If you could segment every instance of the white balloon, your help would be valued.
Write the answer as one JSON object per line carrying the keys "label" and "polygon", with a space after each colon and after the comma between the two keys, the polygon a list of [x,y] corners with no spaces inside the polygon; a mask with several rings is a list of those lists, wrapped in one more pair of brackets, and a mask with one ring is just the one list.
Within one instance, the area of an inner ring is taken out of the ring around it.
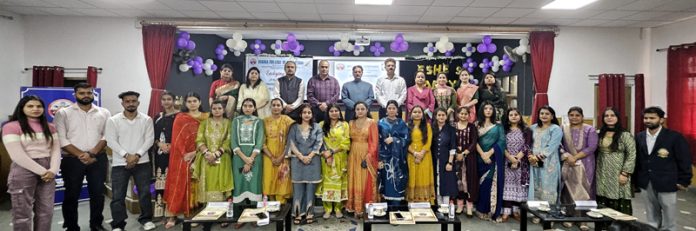
{"label": "white balloon", "polygon": [[348,52],[352,52],[354,50],[354,46],[349,43],[345,48],[346,51]]}
{"label": "white balloon", "polygon": [[237,42],[237,40],[230,39],[229,38],[226,42],[227,47],[231,49],[232,49],[236,46]]}
{"label": "white balloon", "polygon": [[360,50],[354,50],[353,52],[354,56],[359,56],[360,54]]}
{"label": "white balloon", "polygon": [[215,62],[211,59],[207,59],[205,62],[205,63],[210,65],[214,63]]}
{"label": "white balloon", "polygon": [[454,46],[454,44],[450,42],[448,42],[445,47],[446,48],[446,52],[447,51],[453,50]]}
{"label": "white balloon", "polygon": [[280,49],[276,49],[275,52],[276,55],[280,55],[281,54],[281,50]]}
{"label": "white balloon", "polygon": [[210,70],[211,68],[211,64],[207,63],[205,63],[202,65],[204,70]]}
{"label": "white balloon", "polygon": [[491,67],[491,70],[494,72],[498,72],[499,70],[500,65],[499,67],[499,65],[495,65]]}
{"label": "white balloon", "polygon": [[342,51],[342,49],[343,51],[342,46],[340,41],[338,41],[334,43],[334,49],[340,51]]}
{"label": "white balloon", "polygon": [[242,50],[248,47],[248,45],[246,41],[242,40],[240,40],[241,46],[243,47]]}
{"label": "white balloon", "polygon": [[349,37],[346,35],[342,35],[341,40],[340,38],[340,42],[344,43],[344,44],[349,42]]}
{"label": "white balloon", "polygon": [[528,43],[529,43],[527,38],[522,38],[521,40],[520,38],[519,44],[522,46],[528,45]]}
{"label": "white balloon", "polygon": [[449,40],[448,36],[443,36],[439,39],[442,41],[446,43],[450,41]]}
{"label": "white balloon", "polygon": [[436,45],[437,50],[441,53],[445,53],[446,52],[445,48],[445,44],[440,42],[437,42]]}
{"label": "white balloon", "polygon": [[225,55],[229,54],[228,53],[227,50],[223,50],[222,54]]}
{"label": "white balloon", "polygon": [[213,71],[211,70],[205,70],[205,75],[209,76],[213,75]]}
{"label": "white balloon", "polygon": [[179,70],[182,72],[187,72],[190,68],[190,66],[189,66],[185,63],[183,63],[179,65]]}
{"label": "white balloon", "polygon": [[521,45],[515,49],[516,53],[519,55],[523,55],[528,52],[528,47],[525,45]]}
{"label": "white balloon", "polygon": [[241,40],[242,38],[242,34],[238,32],[235,32],[232,37],[233,37],[234,40]]}
{"label": "white balloon", "polygon": [[[241,51],[234,51],[234,55],[236,56],[240,56],[241,55]],[[278,51],[275,53],[279,54],[280,53],[279,50],[275,50]]]}

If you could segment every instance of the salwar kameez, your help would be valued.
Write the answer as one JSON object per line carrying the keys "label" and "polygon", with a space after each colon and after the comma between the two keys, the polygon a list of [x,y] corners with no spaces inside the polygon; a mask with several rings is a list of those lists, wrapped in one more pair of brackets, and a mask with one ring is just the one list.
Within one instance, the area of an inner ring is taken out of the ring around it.
{"label": "salwar kameez", "polygon": [[[240,203],[246,200],[253,202],[257,202],[262,200],[262,188],[261,184],[262,178],[261,150],[263,146],[265,137],[264,125],[262,120],[255,116],[247,115],[239,115],[232,122],[231,148],[233,154],[232,167],[234,183],[233,203]],[[244,173],[243,170],[245,163],[238,152],[243,153],[246,157],[251,157],[253,153],[257,153],[252,166],[249,172]]]}
{"label": "salwar kameez", "polygon": [[572,128],[569,126],[563,126],[563,145],[561,151],[562,158],[566,158],[569,156],[573,156],[581,152],[585,154],[585,157],[575,162],[573,167],[567,164],[562,164],[562,176],[564,189],[561,193],[563,203],[573,203],[577,200],[595,200],[594,184],[595,166],[595,158],[594,153],[597,146],[597,134],[595,129],[589,125],[584,124],[579,128]]}
{"label": "salwar kameez", "polygon": [[200,203],[225,201],[231,194],[234,187],[231,167],[232,163],[232,158],[230,155],[230,145],[229,141],[230,137],[230,120],[223,118],[219,121],[214,121],[210,118],[200,123],[196,139],[197,147],[205,146],[209,152],[213,153],[217,151],[221,153],[219,160],[211,165],[205,158],[205,153],[199,150],[197,152],[192,169],[193,169],[193,178],[197,180],[198,184],[198,196],[197,201]]}
{"label": "salwar kameez", "polygon": [[[406,200],[410,202],[428,202],[434,205],[435,199],[433,161],[431,150],[431,146],[433,134],[430,124],[427,124],[427,135],[422,133],[419,125],[424,121],[415,121],[411,133],[411,142],[408,148],[407,163],[408,161],[408,182],[406,194]],[[414,153],[424,151],[425,151],[423,157],[419,163],[416,163]],[[423,140],[423,135],[426,135],[425,143]]]}
{"label": "salwar kameez", "polygon": [[[350,146],[350,132],[348,123],[344,121],[338,121],[323,138],[324,146],[324,150],[329,150],[333,153],[331,162],[323,157],[321,162],[322,172],[322,181],[317,190],[317,196],[322,197],[323,206],[326,213],[331,213],[332,207],[335,212],[340,213],[343,207],[342,202],[348,200],[347,189],[348,184],[347,167],[347,153]],[[328,119],[319,124],[322,128],[324,123],[329,123]]]}
{"label": "salwar kameez", "polygon": [[511,129],[506,135],[506,152],[512,156],[516,156],[520,153],[522,153],[522,157],[517,160],[518,162],[514,165],[506,157],[505,170],[505,175],[503,195],[504,205],[504,214],[510,214],[513,210],[517,211],[519,203],[526,202],[527,200],[529,188],[529,166],[528,157],[532,143],[532,133],[530,129],[526,128],[523,130],[515,128],[517,129]]}
{"label": "salwar kameez", "polygon": [[528,200],[539,201],[546,201],[552,204],[556,204],[558,197],[558,186],[560,181],[561,167],[559,149],[562,138],[562,133],[561,128],[557,125],[553,124],[546,128],[542,128],[535,124],[531,126],[533,133],[533,139],[532,154],[544,156],[539,164],[530,167],[530,187],[532,187],[529,191]]}
{"label": "salwar kameez", "polygon": [[[455,167],[457,174],[458,188],[459,192],[458,197],[458,206],[463,206],[463,200],[466,200],[469,205],[478,199],[479,181],[477,167],[477,152],[476,147],[478,140],[478,131],[475,125],[471,123],[468,123],[463,129],[456,128],[457,150],[457,155],[464,155],[462,161],[456,161]],[[463,154],[468,149],[468,154]]]}
{"label": "salwar kameez", "polygon": [[[286,152],[290,158],[293,188],[293,199],[292,216],[297,218],[306,215],[308,219],[313,217],[313,210],[316,188],[318,184],[322,182],[321,171],[321,149],[323,142],[323,132],[320,126],[316,123],[309,126],[308,131],[303,131],[301,123],[292,125],[289,131]],[[298,156],[310,156],[311,152],[315,154],[307,165],[298,158]]]}
{"label": "salwar kameez", "polygon": [[[438,129],[437,124],[435,128],[433,134],[435,144],[432,147],[432,152],[435,157],[433,164],[435,170],[436,196],[437,194],[439,204],[449,204],[450,200],[455,198],[458,194],[458,189],[456,169],[455,170],[454,160],[456,153],[456,131],[451,125],[447,124],[442,127],[442,129]],[[447,172],[446,167],[449,162],[451,165],[451,170]],[[449,161],[451,157],[452,162]]]}
{"label": "salwar kameez", "polygon": [[[605,135],[599,143],[596,162],[597,164],[596,174],[597,188],[597,200],[598,204],[609,207],[626,214],[632,214],[631,198],[633,197],[633,193],[631,189],[631,178],[629,177],[627,182],[623,186],[619,182],[619,177],[622,171],[632,175],[635,166],[636,158],[636,148],[635,141],[632,135],[627,132],[622,132],[617,149],[612,151],[610,147],[612,142],[613,136]],[[613,134],[614,136],[620,134]]]}
{"label": "salwar kameez", "polygon": [[348,201],[345,208],[349,211],[353,211],[357,214],[362,214],[365,209],[365,203],[379,202],[379,195],[377,189],[378,148],[379,138],[377,122],[368,117],[362,126],[357,126],[357,120],[354,120],[349,123],[350,129],[351,146],[348,157]]}
{"label": "salwar kameez", "polygon": [[[408,181],[408,168],[406,159],[407,153],[407,147],[410,142],[410,138],[407,125],[400,119],[391,120],[388,118],[382,118],[379,122],[379,161],[383,163],[383,167],[380,171],[380,192],[387,202],[394,205],[399,203],[405,199],[405,194]],[[390,137],[394,140],[388,145],[383,141]]]}
{"label": "salwar kameez", "polygon": [[282,204],[285,204],[286,200],[290,198],[292,194],[292,183],[290,177],[290,165],[289,160],[285,158],[285,149],[287,141],[287,136],[289,128],[295,121],[286,115],[280,115],[277,119],[271,116],[264,118],[265,138],[264,150],[274,158],[284,157],[278,166],[273,165],[272,159],[266,155],[263,156],[263,194],[273,197]]}

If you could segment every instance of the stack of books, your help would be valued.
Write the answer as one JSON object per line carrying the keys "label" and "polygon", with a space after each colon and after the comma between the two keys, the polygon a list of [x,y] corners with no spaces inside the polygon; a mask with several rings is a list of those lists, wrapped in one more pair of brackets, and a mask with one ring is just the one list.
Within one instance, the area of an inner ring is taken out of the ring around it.
{"label": "stack of books", "polygon": [[588,210],[597,208],[597,202],[594,200],[579,200],[575,201],[575,209],[578,210]]}

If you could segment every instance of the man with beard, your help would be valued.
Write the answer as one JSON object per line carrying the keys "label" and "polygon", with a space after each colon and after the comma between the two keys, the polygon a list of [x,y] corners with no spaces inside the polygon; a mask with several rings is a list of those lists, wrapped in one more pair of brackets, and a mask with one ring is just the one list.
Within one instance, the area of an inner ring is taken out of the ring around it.
{"label": "man with beard", "polygon": [[407,89],[405,81],[403,77],[399,76],[395,73],[396,64],[396,60],[392,58],[387,58],[384,62],[385,66],[386,76],[379,77],[376,83],[374,93],[377,100],[380,105],[379,117],[381,118],[386,117],[386,112],[387,102],[394,99],[398,104],[399,109],[398,112],[397,117],[401,118],[402,116],[401,108],[406,100],[407,94]]}
{"label": "man with beard", "polygon": [[104,185],[107,168],[107,159],[104,149],[106,142],[104,138],[104,131],[106,120],[111,116],[109,111],[105,109],[92,104],[94,99],[92,86],[83,82],[74,86],[74,95],[76,99],[76,103],[57,112],[53,121],[57,130],[62,149],[63,157],[61,165],[61,174],[63,178],[65,188],[62,209],[64,220],[63,226],[67,231],[80,230],[78,223],[78,201],[84,179],[86,175],[90,201],[90,230],[105,230],[102,225],[103,219],[104,195]]}
{"label": "man with beard", "polygon": [[125,199],[129,181],[132,176],[138,190],[138,194],[141,213],[137,220],[143,225],[143,230],[152,230],[157,226],[152,222],[153,210],[149,187],[152,174],[150,170],[149,159],[147,152],[154,142],[154,131],[152,119],[147,115],[137,111],[139,104],[139,93],[132,91],[127,91],[119,94],[124,111],[109,118],[106,123],[105,136],[108,146],[112,149],[113,155],[111,177],[113,194],[113,198],[110,205],[113,220],[111,224],[113,230],[121,231],[125,228],[127,216],[125,204]]}
{"label": "man with beard", "polygon": [[280,98],[285,106],[283,113],[294,119],[298,118],[300,113],[298,109],[304,100],[306,86],[301,78],[295,76],[296,70],[296,63],[293,61],[287,61],[284,67],[286,75],[275,80],[274,85],[274,98]]}
{"label": "man with beard", "polygon": [[647,130],[641,132],[635,137],[637,146],[636,166],[634,171],[636,185],[642,189],[642,196],[645,203],[647,220],[649,224],[661,230],[677,231],[676,224],[677,213],[676,206],[676,190],[686,190],[692,178],[691,155],[688,144],[683,136],[677,132],[663,127],[665,112],[658,107],[649,107],[643,110],[643,121]]}

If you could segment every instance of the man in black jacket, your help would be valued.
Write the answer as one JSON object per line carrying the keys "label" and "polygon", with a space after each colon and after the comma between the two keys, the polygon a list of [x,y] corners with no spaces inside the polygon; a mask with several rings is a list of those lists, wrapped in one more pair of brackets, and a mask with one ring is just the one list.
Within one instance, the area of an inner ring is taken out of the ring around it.
{"label": "man in black jacket", "polygon": [[665,112],[658,107],[649,107],[643,110],[643,121],[647,129],[636,136],[637,152],[636,168],[634,172],[637,186],[642,189],[642,196],[645,202],[648,223],[660,230],[676,230],[676,190],[685,190],[690,183],[692,175],[691,164],[691,154],[685,138],[678,132],[662,127],[664,120]]}

